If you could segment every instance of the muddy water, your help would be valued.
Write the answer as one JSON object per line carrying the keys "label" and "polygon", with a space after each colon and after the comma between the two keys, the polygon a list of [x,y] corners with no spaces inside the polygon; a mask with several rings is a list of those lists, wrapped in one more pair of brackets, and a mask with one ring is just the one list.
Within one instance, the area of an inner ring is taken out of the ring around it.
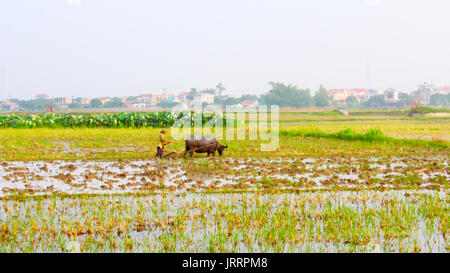
{"label": "muddy water", "polygon": [[270,189],[329,189],[337,187],[346,189],[379,187],[390,188],[406,186],[442,188],[448,182],[450,170],[447,157],[393,158],[375,158],[359,159],[351,157],[347,158],[288,158],[266,159],[249,158],[245,159],[222,158],[158,161],[154,159],[142,160],[120,160],[100,161],[90,160],[64,161],[0,162],[0,196],[21,192],[32,194],[37,194],[57,192],[62,193],[117,193],[151,191],[157,192],[166,191],[200,191],[228,189],[239,190]]}
{"label": "muddy water", "polygon": [[[127,217],[135,217],[143,203],[151,207],[142,207],[140,218],[150,220],[149,226],[141,231],[132,228],[128,233],[119,236],[114,232],[119,241],[128,236],[138,243],[133,248],[133,252],[163,251],[163,238],[174,236],[174,231],[154,224],[156,220],[161,222],[183,214],[183,210],[189,211],[190,216],[184,219],[184,239],[188,238],[191,243],[186,243],[182,240],[172,239],[175,244],[173,251],[180,252],[207,252],[211,239],[220,232],[220,225],[214,221],[205,226],[205,222],[215,218],[222,212],[243,212],[243,205],[250,212],[255,212],[260,209],[255,202],[256,198],[261,203],[270,205],[264,208],[267,215],[275,215],[284,207],[295,215],[307,215],[333,208],[345,206],[361,215],[368,209],[380,210],[384,208],[388,202],[395,201],[395,208],[421,204],[423,195],[445,200],[448,195],[446,191],[434,191],[424,190],[408,191],[400,190],[384,192],[368,191],[363,193],[349,192],[329,192],[274,194],[218,194],[188,193],[184,195],[173,193],[165,195],[154,195],[147,197],[122,196],[96,197],[88,199],[94,210],[102,207],[95,204],[102,204],[106,200],[110,203],[118,203],[127,209],[121,212]],[[237,241],[231,238],[225,241],[222,246],[226,250],[236,252],[347,252],[351,250],[359,252],[397,252],[402,249],[411,251],[415,245],[423,252],[447,252],[447,241],[436,218],[427,219],[416,210],[413,219],[413,226],[402,239],[388,238],[379,221],[372,225],[370,242],[356,246],[337,239],[328,242],[311,238],[295,243],[287,243],[280,248],[272,248],[269,242],[256,230],[247,231],[236,228],[234,232],[239,239]],[[41,205],[44,212],[29,211],[28,207],[36,202],[32,200],[17,204],[12,200],[7,201],[10,208],[15,207],[15,217],[21,219],[31,217],[40,223],[43,217],[52,217],[45,209],[52,202],[56,202],[55,207],[65,221],[73,222],[78,221],[82,222],[88,218],[80,207],[87,206],[84,202],[74,199],[61,199],[51,200],[45,199]],[[321,219],[314,219],[315,226],[310,235],[325,239],[324,224]],[[74,240],[82,243],[88,235],[82,235],[75,238],[63,238],[64,245]],[[6,220],[11,215],[0,209],[0,220]],[[44,252],[49,250],[40,246],[35,251]],[[55,242],[53,251],[62,251]],[[250,246],[244,242],[249,238],[254,243]],[[227,219],[223,219],[222,227],[228,225]],[[103,208],[106,214],[113,213],[107,208]],[[307,200],[304,207],[298,204]],[[123,252],[123,248],[115,251]],[[298,220],[299,228],[302,221]],[[107,248],[106,252],[114,251]],[[265,223],[270,226],[274,223]],[[405,217],[400,213],[399,217]]]}
{"label": "muddy water", "polygon": [[[242,211],[243,204],[247,204],[246,209],[252,208],[252,199],[257,199],[261,202],[265,201],[273,204],[272,212],[268,210],[268,214],[275,213],[276,208],[284,207],[289,201],[289,209],[294,210],[296,200],[305,196],[315,204],[306,204],[304,211],[322,210],[327,206],[325,200],[334,208],[340,206],[348,207],[361,213],[367,209],[382,209],[386,203],[393,199],[406,204],[419,201],[419,195],[433,195],[444,200],[449,194],[445,191],[417,190],[419,191],[400,190],[396,191],[381,192],[369,191],[362,194],[353,192],[326,192],[304,193],[297,194],[293,193],[273,195],[269,194],[255,195],[250,193],[241,195],[231,194],[212,194],[190,193],[183,196],[179,195],[157,196],[151,197],[159,200],[172,199],[171,205],[166,207],[165,216],[170,218],[177,215],[177,209],[195,201],[207,200],[206,203],[213,202],[224,204],[233,204],[236,211]],[[445,236],[439,231],[437,219],[433,220],[431,225],[426,223],[429,219],[418,217],[416,223],[416,229],[403,239],[387,239],[381,230],[368,244],[356,247],[358,252],[396,252],[400,249],[411,249],[414,244],[423,252],[447,252],[447,242]],[[346,252],[351,248],[348,244],[341,242],[323,242],[312,240],[307,241],[293,245],[286,242],[284,248],[277,250],[283,252]],[[193,234],[193,243],[189,251],[195,252],[205,248],[209,241],[204,239],[218,231],[217,223],[207,229],[194,229],[195,223],[186,226],[186,233]],[[224,248],[239,252],[259,252],[274,251],[269,246],[262,243],[256,243],[250,247],[242,242],[236,245],[225,244]],[[139,240],[144,239],[157,242],[157,238],[165,232],[157,229],[151,229],[141,232],[131,232],[132,238]],[[213,218],[213,209],[204,216],[200,210],[192,209],[191,213],[208,219]],[[250,234],[252,242],[257,242],[264,238],[258,238],[256,232]],[[323,233],[323,226],[317,225],[317,233]],[[143,248],[136,251],[144,251]],[[185,251],[181,248],[177,251]]]}

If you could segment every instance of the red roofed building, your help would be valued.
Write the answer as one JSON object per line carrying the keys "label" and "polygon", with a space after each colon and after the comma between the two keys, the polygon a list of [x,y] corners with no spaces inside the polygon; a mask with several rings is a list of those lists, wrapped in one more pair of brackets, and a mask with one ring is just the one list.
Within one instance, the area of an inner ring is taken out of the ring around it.
{"label": "red roofed building", "polygon": [[331,89],[327,91],[330,98],[335,101],[337,102],[344,103],[346,102],[346,98],[351,95],[351,93],[349,89],[345,89],[345,88],[343,89]]}
{"label": "red roofed building", "polygon": [[240,103],[241,106],[246,108],[251,107],[255,107],[259,105],[259,102],[256,100],[245,100]]}
{"label": "red roofed building", "polygon": [[352,96],[354,96],[361,102],[365,102],[369,100],[372,97],[378,94],[378,91],[373,89],[370,89],[360,88],[358,89],[351,89],[350,91]]}
{"label": "red roofed building", "polygon": [[437,94],[441,94],[445,95],[450,93],[450,86],[445,87],[437,89],[435,92],[432,93]]}
{"label": "red roofed building", "polygon": [[360,102],[363,101],[367,101],[368,99],[368,94],[369,94],[368,90],[363,88],[358,88],[360,89],[351,89],[350,92],[351,96],[355,96]]}
{"label": "red roofed building", "polygon": [[50,97],[46,94],[39,94],[35,96],[37,97],[35,98],[41,99],[45,99]]}
{"label": "red roofed building", "polygon": [[150,97],[153,95],[151,94],[141,94],[136,97],[138,98],[143,98]]}
{"label": "red roofed building", "polygon": [[374,96],[378,95],[378,91],[374,89],[368,89],[368,93],[369,99]]}
{"label": "red roofed building", "polygon": [[162,100],[163,96],[164,95],[160,95],[152,93],[147,93],[149,94],[141,94],[136,97],[139,102],[142,103],[148,104],[153,106],[156,105]]}
{"label": "red roofed building", "polygon": [[123,102],[125,107],[130,108],[132,108],[134,103],[136,102],[133,101],[125,101]]}

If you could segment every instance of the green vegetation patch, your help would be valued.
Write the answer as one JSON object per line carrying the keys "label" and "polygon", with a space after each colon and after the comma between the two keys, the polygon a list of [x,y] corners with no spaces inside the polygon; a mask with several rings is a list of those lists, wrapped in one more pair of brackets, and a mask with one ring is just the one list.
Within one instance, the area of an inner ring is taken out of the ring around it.
{"label": "green vegetation patch", "polygon": [[[51,113],[47,113],[27,115],[4,115],[0,116],[0,128],[119,128],[128,127],[132,128],[151,127],[170,127],[181,117],[186,118],[182,113],[178,114],[174,114],[167,112],[129,112],[125,113],[84,113],[80,114],[72,113],[59,114]],[[195,119],[200,119],[203,124],[214,118],[216,114],[210,114],[192,113],[187,117],[193,125]]]}
{"label": "green vegetation patch", "polygon": [[371,129],[364,133],[357,133],[351,129],[347,129],[334,133],[326,133],[319,130],[315,131],[310,131],[299,129],[295,130],[281,130],[279,134],[294,137],[298,136],[305,137],[326,138],[343,140],[354,141],[378,142],[395,143],[409,145],[418,145],[436,147],[443,148],[447,148],[449,144],[444,141],[433,141],[414,139],[396,139],[389,137],[385,136],[381,130],[377,129]]}
{"label": "green vegetation patch", "polygon": [[434,113],[450,113],[450,109],[448,108],[438,108],[426,106],[418,106],[420,107],[416,107],[411,110],[411,113],[423,114]]}

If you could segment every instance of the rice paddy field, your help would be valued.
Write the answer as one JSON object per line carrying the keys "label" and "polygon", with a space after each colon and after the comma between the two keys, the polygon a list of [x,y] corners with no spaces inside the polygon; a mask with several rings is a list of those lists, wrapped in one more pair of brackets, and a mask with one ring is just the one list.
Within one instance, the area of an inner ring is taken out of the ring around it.
{"label": "rice paddy field", "polygon": [[[346,117],[332,113],[280,112],[279,146],[275,151],[261,152],[260,145],[268,141],[225,140],[229,147],[222,157],[207,157],[204,153],[185,160],[178,155],[155,161],[156,145],[160,128],[0,128],[0,252],[290,252],[450,252],[449,235],[450,117],[408,117],[406,111],[369,113],[355,112]],[[184,142],[177,141],[166,148],[171,151],[184,151]]]}

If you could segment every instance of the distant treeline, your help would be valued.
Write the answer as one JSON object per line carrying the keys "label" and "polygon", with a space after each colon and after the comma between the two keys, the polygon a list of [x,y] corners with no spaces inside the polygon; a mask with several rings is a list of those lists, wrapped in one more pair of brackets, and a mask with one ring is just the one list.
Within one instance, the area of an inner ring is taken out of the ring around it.
{"label": "distant treeline", "polygon": [[[316,107],[340,107],[339,103],[330,100],[326,88],[322,85],[316,90],[315,95],[311,95],[311,89],[303,89],[291,84],[286,84],[279,82],[270,82],[270,91],[259,96],[255,95],[242,95],[239,97],[233,97],[225,96],[221,93],[226,90],[220,83],[214,88],[206,89],[199,91],[193,87],[189,93],[188,99],[192,99],[200,93],[208,93],[214,95],[214,103],[224,105],[235,105],[241,103],[245,100],[258,100],[260,104],[267,105],[278,105],[281,107],[293,107],[297,108]],[[346,109],[366,109],[409,108],[416,100],[415,96],[405,93],[399,93],[399,101],[394,104],[386,104],[383,95],[376,95],[369,98],[368,101],[361,102],[354,96],[347,97],[345,105]],[[98,99],[92,99],[89,104],[81,104],[82,98],[75,98],[67,107],[70,109],[82,109],[121,108],[125,107],[124,102],[119,97],[114,97],[104,104]],[[26,100],[11,99],[11,101],[17,103],[21,110],[30,111],[43,111],[49,107],[54,107],[56,110],[59,106],[56,99],[47,99],[42,98],[38,99]],[[430,99],[430,106],[450,107],[450,94],[433,94]],[[170,101],[161,101],[157,106],[173,107],[179,103]],[[125,101],[135,101],[136,97],[129,96]],[[1,109],[5,111],[10,109]]]}

